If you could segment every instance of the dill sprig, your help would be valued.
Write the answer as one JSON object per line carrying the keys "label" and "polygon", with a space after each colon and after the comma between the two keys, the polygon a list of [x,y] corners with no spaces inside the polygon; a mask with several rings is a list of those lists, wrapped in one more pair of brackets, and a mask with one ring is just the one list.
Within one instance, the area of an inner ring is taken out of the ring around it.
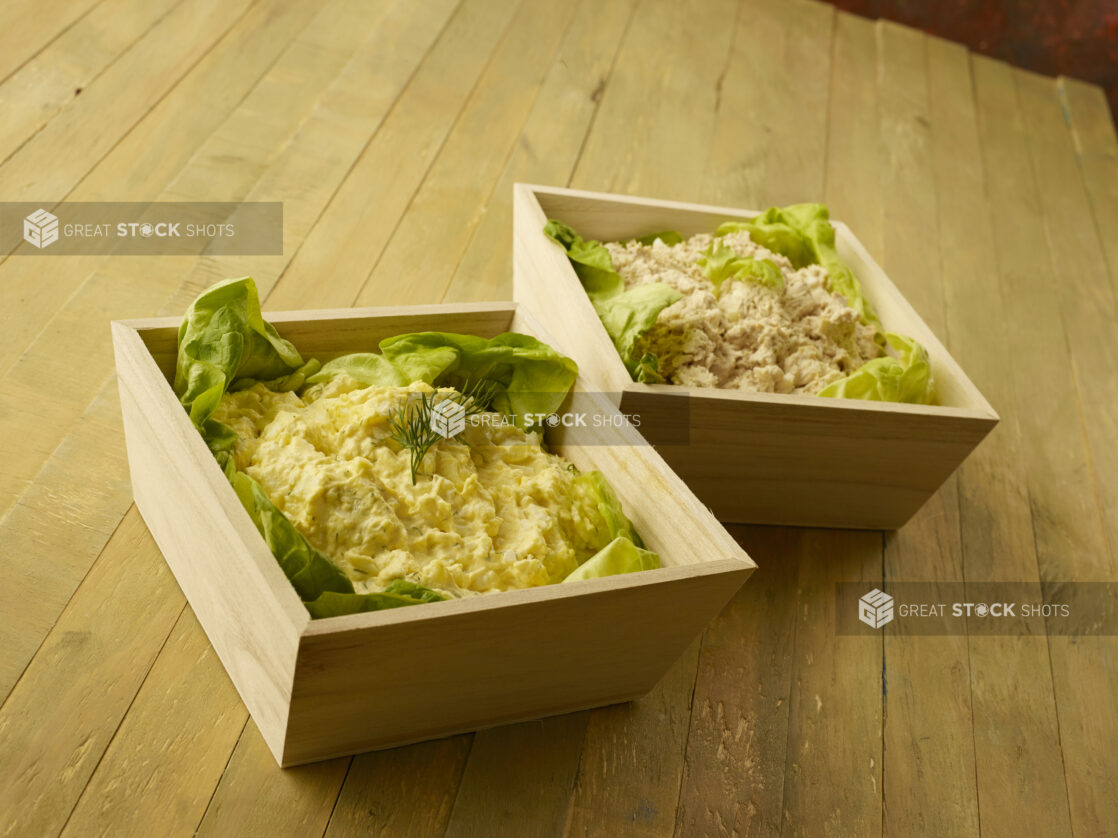
{"label": "dill sprig", "polygon": [[492,380],[479,379],[463,389],[440,398],[437,392],[420,394],[418,399],[410,397],[395,410],[390,419],[391,438],[403,448],[409,450],[411,475],[413,486],[417,481],[417,474],[426,456],[437,443],[448,439],[434,430],[431,419],[435,407],[445,401],[452,401],[464,407],[465,418],[488,411],[498,389]]}

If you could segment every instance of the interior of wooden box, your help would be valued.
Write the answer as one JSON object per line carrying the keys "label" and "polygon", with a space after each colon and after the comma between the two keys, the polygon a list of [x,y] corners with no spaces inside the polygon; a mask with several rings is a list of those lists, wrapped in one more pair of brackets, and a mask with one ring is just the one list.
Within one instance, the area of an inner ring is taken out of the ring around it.
{"label": "interior of wooden box", "polygon": [[[719,208],[715,211],[677,206],[639,199],[565,194],[542,190],[532,190],[545,216],[562,221],[585,238],[606,241],[622,240],[664,230],[674,230],[686,236],[713,232],[721,222],[731,218],[748,218],[757,215],[756,211]],[[836,225],[836,243],[840,256],[849,264],[862,285],[866,296],[877,309],[886,330],[916,338],[929,351],[940,406],[955,407],[992,413],[992,409],[940,342],[880,269],[876,267],[848,228],[840,223]],[[702,396],[705,391],[691,388],[691,395]],[[734,394],[749,399],[750,394]],[[787,398],[814,398],[791,396]]]}
{"label": "interior of wooden box", "polygon": [[[606,474],[630,517],[650,548],[660,554],[664,567],[696,564],[733,555],[739,549],[634,429],[588,428],[546,433],[552,448],[583,470],[600,469]],[[315,357],[323,360],[353,351],[375,351],[381,339],[410,331],[438,330],[490,337],[514,329],[546,338],[533,318],[517,313],[515,303],[496,303],[486,306],[431,308],[429,312],[362,313],[341,311],[264,313],[265,319],[274,324],[278,332],[297,346],[304,358]],[[133,323],[169,383],[173,381],[178,328],[168,319]],[[591,412],[613,411],[613,406],[600,395],[579,392],[570,396],[562,409]],[[672,500],[669,512],[662,515],[648,498],[654,492]],[[695,534],[683,543],[678,536],[681,529]]]}

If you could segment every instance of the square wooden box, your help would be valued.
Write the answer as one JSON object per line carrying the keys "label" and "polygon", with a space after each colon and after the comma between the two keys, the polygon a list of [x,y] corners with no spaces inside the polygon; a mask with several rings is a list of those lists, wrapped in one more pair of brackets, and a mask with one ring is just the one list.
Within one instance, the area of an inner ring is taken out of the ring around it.
{"label": "square wooden box", "polygon": [[[659,552],[664,567],[652,571],[371,613],[312,621],[172,391],[178,318],[112,323],[127,451],[136,503],[196,615],[279,764],[286,766],[632,699],[650,690],[756,566],[649,445],[629,427],[567,432],[553,440],[557,450],[581,468],[603,470],[650,549]],[[442,330],[490,337],[510,329],[533,334],[550,343],[535,321],[513,303],[276,313],[265,315],[305,355],[325,360],[350,351],[375,350],[380,339],[409,331]],[[613,405],[594,394],[575,392],[570,398],[570,410],[614,411]]]}
{"label": "square wooden box", "polygon": [[662,432],[689,412],[686,442],[656,446],[669,465],[723,521],[893,530],[904,524],[998,422],[997,414],[844,223],[834,222],[838,252],[856,274],[887,330],[916,338],[930,353],[940,405],[932,406],[644,384],[632,381],[562,248],[546,237],[542,229],[548,217],[564,222],[586,238],[612,242],[663,230],[675,230],[686,236],[711,232],[724,220],[758,215],[752,211],[523,184],[514,185],[514,298],[533,312],[579,364],[587,380],[618,403],[623,413],[641,417],[641,430],[655,440],[666,438]]}

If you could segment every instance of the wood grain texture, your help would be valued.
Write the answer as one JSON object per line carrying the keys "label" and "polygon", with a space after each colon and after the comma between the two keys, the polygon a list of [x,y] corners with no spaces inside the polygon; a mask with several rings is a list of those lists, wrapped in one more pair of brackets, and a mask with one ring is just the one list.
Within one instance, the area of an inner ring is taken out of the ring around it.
{"label": "wood grain texture", "polygon": [[119,835],[184,834],[192,832],[202,817],[217,782],[248,716],[199,624],[187,608],[181,616],[62,830],[62,835],[114,834]]}
{"label": "wood grain texture", "polygon": [[329,822],[350,760],[341,759],[280,771],[275,771],[275,760],[253,721],[249,718],[195,833],[200,836],[223,836],[231,834],[268,835],[323,835]]}
{"label": "wood grain texture", "polygon": [[362,838],[369,835],[406,835],[418,838],[439,838],[445,834],[473,737],[468,735],[437,740],[407,747],[359,755],[353,758],[326,833],[329,838]]}
{"label": "wood grain texture", "polygon": [[445,834],[462,838],[484,834],[504,834],[522,836],[560,836],[568,804],[573,790],[589,714],[582,712],[483,731],[475,735]]}

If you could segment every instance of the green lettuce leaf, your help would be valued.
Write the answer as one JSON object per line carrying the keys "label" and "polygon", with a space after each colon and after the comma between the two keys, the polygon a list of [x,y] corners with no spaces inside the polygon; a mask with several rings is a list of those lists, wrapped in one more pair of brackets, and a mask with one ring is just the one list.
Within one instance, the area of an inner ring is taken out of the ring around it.
{"label": "green lettuce leaf", "polygon": [[402,386],[408,383],[403,373],[381,354],[373,353],[353,353],[329,361],[306,380],[308,384],[326,383],[341,374],[347,374],[366,386]]}
{"label": "green lettuce leaf", "polygon": [[575,479],[575,490],[582,494],[592,507],[596,508],[604,523],[604,528],[595,534],[597,543],[604,544],[619,537],[626,538],[641,548],[645,546],[632,524],[624,514],[620,501],[603,474],[596,470],[579,474]]}
{"label": "green lettuce leaf", "polygon": [[784,284],[781,272],[777,265],[768,259],[755,259],[741,256],[731,248],[715,241],[698,260],[706,276],[718,290],[725,280],[751,281],[778,290],[782,289]]}
{"label": "green lettuce leaf", "polygon": [[927,350],[913,339],[887,332],[885,337],[891,347],[898,352],[898,357],[888,355],[871,360],[861,366],[851,375],[830,384],[817,394],[821,396],[923,404],[932,404],[935,400],[934,380]]}
{"label": "green lettuce leaf", "polygon": [[400,579],[390,582],[383,592],[362,594],[325,592],[313,600],[305,604],[314,619],[368,612],[441,601],[448,598],[419,584]]}
{"label": "green lettuce leaf", "polygon": [[326,591],[353,594],[353,585],[342,571],[335,566],[326,555],[316,549],[283,513],[274,505],[260,485],[245,473],[232,470],[231,482],[238,497],[288,578],[303,601],[315,600]]}
{"label": "green lettuce leaf", "polygon": [[805,203],[779,208],[773,206],[757,217],[746,221],[727,221],[718,227],[715,236],[722,236],[730,232],[746,230],[752,240],[773,252],[782,254],[798,269],[814,264],[822,266],[827,272],[831,291],[842,295],[850,307],[856,310],[866,321],[880,328],[880,323],[870,302],[864,297],[860,284],[850,269],[841,259],[836,251],[834,228],[830,223],[828,210],[823,204]]}
{"label": "green lettuce leaf", "polygon": [[[653,326],[662,310],[680,299],[682,295],[666,284],[656,283],[641,285],[626,290],[623,278],[614,270],[608,250],[599,242],[585,240],[569,227],[555,220],[549,220],[544,229],[546,235],[565,249],[574,269],[630,375],[640,380],[647,380],[651,372],[651,357],[637,351],[639,338]],[[639,379],[642,369],[645,379]],[[661,233],[652,237],[668,235]]]}
{"label": "green lettuce leaf", "polygon": [[660,567],[659,556],[636,545],[632,540],[624,537],[618,537],[563,579],[563,583],[653,569]]}
{"label": "green lettuce leaf", "polygon": [[422,381],[435,385],[455,387],[461,391],[482,380],[496,384],[496,394],[491,403],[492,408],[516,417],[523,417],[531,414],[548,415],[559,408],[577,377],[578,368],[576,363],[535,338],[518,333],[505,333],[489,339],[472,336],[438,332],[423,332],[402,335],[381,341],[380,348],[383,355],[404,377],[407,382]]}
{"label": "green lettuce leaf", "polygon": [[200,426],[209,418],[235,377],[269,379],[287,375],[303,366],[303,360],[293,345],[279,336],[274,327],[263,320],[256,287],[251,277],[221,281],[203,292],[190,306],[179,329],[178,348],[174,389],[195,425]]}

